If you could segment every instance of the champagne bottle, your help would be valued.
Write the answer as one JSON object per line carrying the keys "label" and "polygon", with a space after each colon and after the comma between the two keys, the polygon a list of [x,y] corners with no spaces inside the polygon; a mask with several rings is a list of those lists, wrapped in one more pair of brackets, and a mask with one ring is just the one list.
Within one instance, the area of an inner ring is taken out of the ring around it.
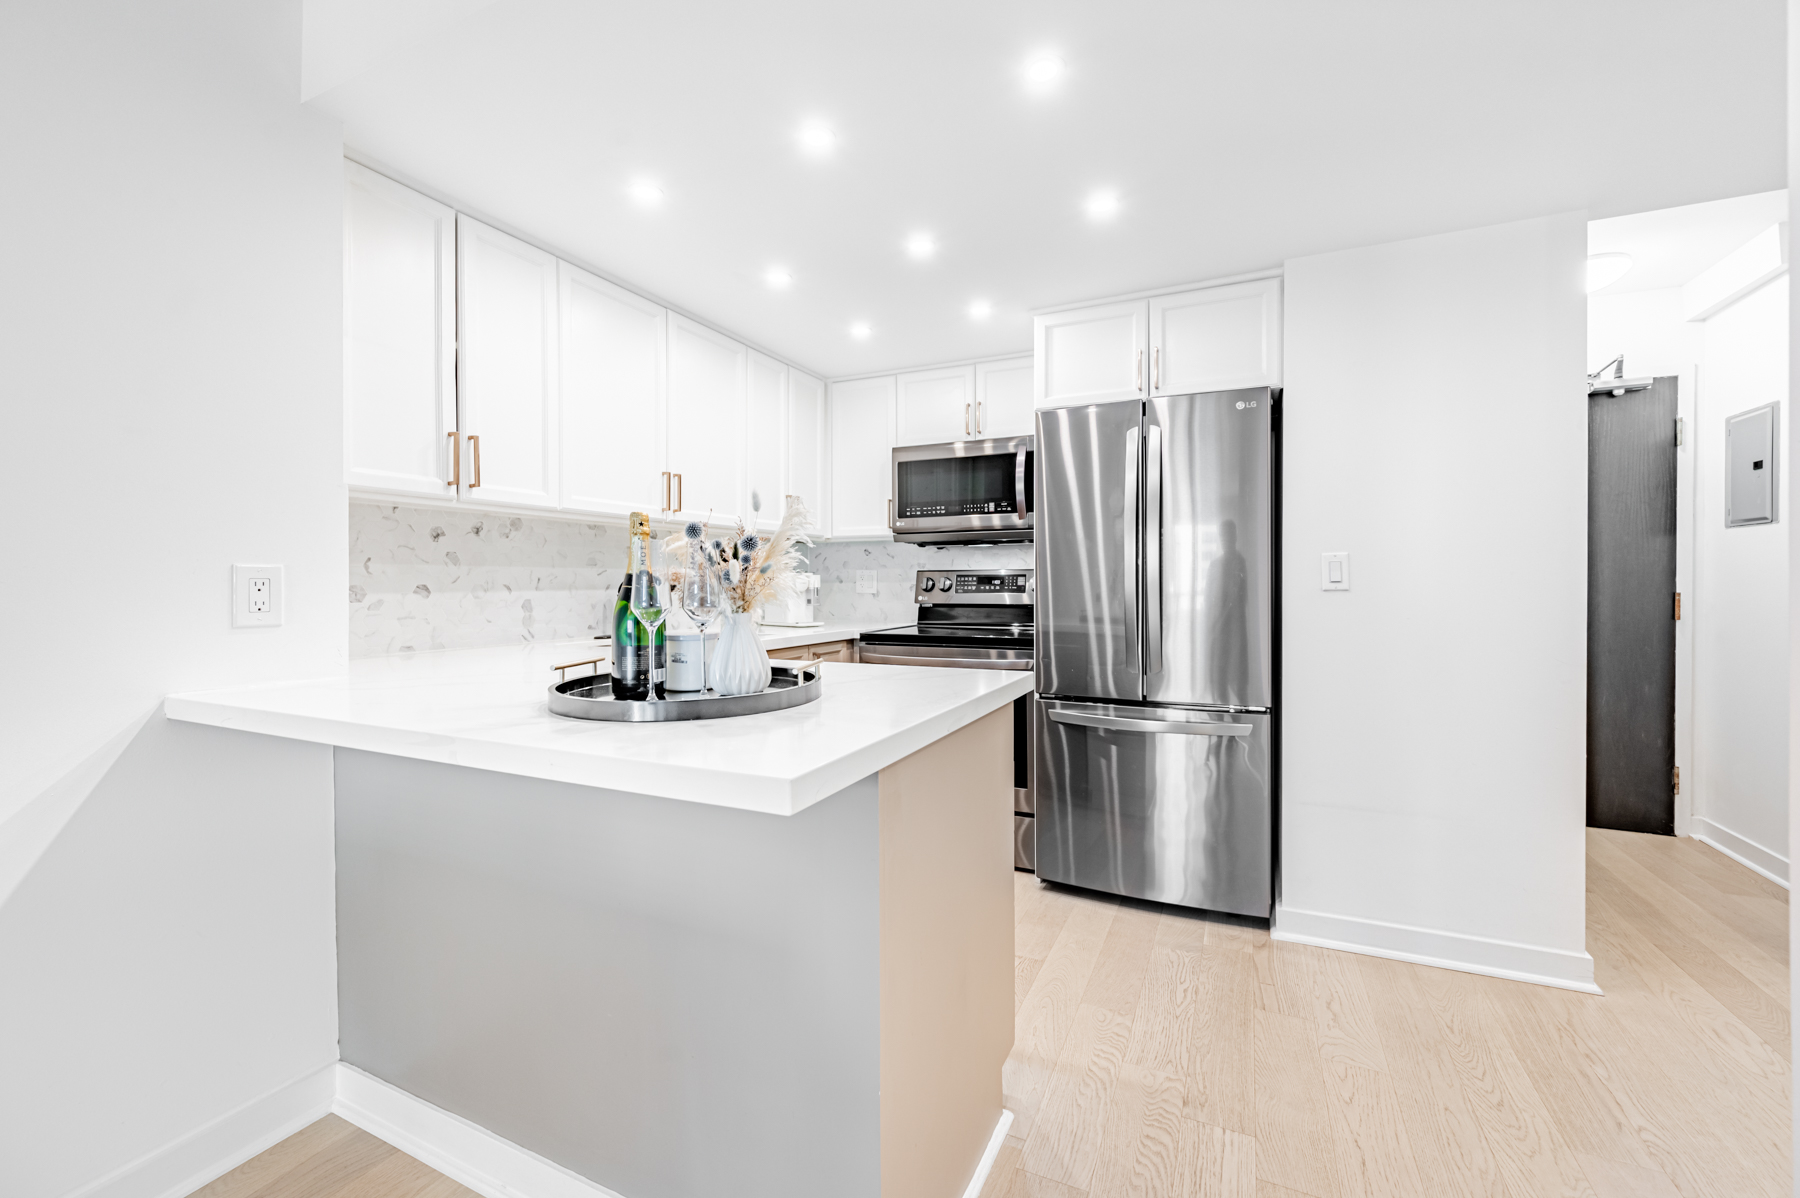
{"label": "champagne bottle", "polygon": [[[613,620],[611,687],[613,698],[623,700],[645,700],[649,698],[652,677],[666,677],[666,635],[661,625],[653,633],[630,610],[632,573],[637,563],[648,559],[649,523],[647,513],[633,512],[630,519],[630,535],[625,574],[617,595]],[[664,697],[664,684],[657,683],[657,696]],[[643,552],[638,552],[641,537]]]}

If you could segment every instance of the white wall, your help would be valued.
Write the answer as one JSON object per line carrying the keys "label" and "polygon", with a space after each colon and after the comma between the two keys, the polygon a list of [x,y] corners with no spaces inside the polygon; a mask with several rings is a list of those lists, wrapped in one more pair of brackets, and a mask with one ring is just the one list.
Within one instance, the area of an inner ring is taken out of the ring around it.
{"label": "white wall", "polygon": [[[1697,429],[1696,402],[1697,368],[1704,351],[1704,326],[1684,320],[1680,286],[1634,292],[1597,294],[1587,298],[1587,369],[1596,370],[1620,353],[1625,354],[1627,377],[1676,376],[1678,413],[1690,435]],[[1675,797],[1674,833],[1688,836],[1697,830],[1693,821],[1698,782],[1695,774],[1693,709],[1695,617],[1704,600],[1697,590],[1695,566],[1695,462],[1698,451],[1698,436],[1688,435],[1677,451],[1677,552],[1675,590],[1683,595],[1683,618],[1676,627],[1675,762],[1684,782]]]}
{"label": "white wall", "polygon": [[[1725,418],[1769,402],[1781,402],[1780,427],[1788,425],[1788,282],[1782,277],[1705,321],[1693,446],[1696,456],[1696,601],[1688,615],[1694,620],[1695,833],[1784,881],[1788,878],[1786,794],[1787,790],[1789,501],[1782,495],[1779,524],[1725,528]],[[1792,460],[1778,463],[1782,472],[1791,474]]]}
{"label": "white wall", "polygon": [[[1564,215],[1290,261],[1286,264],[1285,362],[1282,886],[1275,935],[1579,987],[1592,986],[1592,962],[1584,948],[1586,433],[1582,215]],[[1353,591],[1320,590],[1320,553],[1351,553]]]}
{"label": "white wall", "polygon": [[[0,930],[0,1193],[53,1196],[83,1187],[336,1057],[329,749],[221,737],[162,721],[159,700],[170,691],[340,669],[345,659],[345,501],[341,484],[341,143],[334,125],[298,106],[299,4],[212,0],[171,6],[89,1],[0,4],[0,138],[8,183],[0,192],[0,401],[7,423],[0,500],[10,514],[0,608]],[[228,580],[232,562],[285,565],[286,626],[234,632],[228,622]]]}

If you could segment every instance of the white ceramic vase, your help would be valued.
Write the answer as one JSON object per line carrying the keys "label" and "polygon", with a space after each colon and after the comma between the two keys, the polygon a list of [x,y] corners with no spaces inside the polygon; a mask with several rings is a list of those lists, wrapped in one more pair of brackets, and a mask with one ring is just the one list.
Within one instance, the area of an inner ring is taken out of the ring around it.
{"label": "white ceramic vase", "polygon": [[708,681],[712,690],[721,695],[736,695],[758,693],[769,687],[772,675],[771,666],[752,613],[733,613],[725,614],[721,626],[718,645],[708,666]]}

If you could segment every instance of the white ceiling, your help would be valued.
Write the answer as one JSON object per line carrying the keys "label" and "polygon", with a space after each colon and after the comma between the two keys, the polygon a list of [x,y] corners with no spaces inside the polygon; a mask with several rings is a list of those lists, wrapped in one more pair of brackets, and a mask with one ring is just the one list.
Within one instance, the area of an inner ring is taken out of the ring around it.
{"label": "white ceiling", "polygon": [[[608,4],[568,0],[359,0],[390,9],[390,20],[328,21],[348,0],[306,0],[312,107],[341,117],[350,149],[600,270],[829,377],[1030,349],[1029,309],[1264,268],[1294,256],[1586,207],[1597,218],[1768,190],[1785,184],[1782,0],[1508,0],[1507,4],[1318,0],[1011,2]],[[1017,72],[1028,52],[1055,47],[1070,69],[1050,96],[1027,95]],[[792,134],[804,117],[825,118],[841,135],[837,152],[821,162],[800,155]],[[1119,189],[1123,211],[1104,226],[1083,217],[1082,198],[1101,185]],[[623,193],[635,175],[656,177],[667,201],[645,212]],[[928,263],[906,258],[901,241],[929,229],[942,248]],[[761,276],[774,263],[794,271],[791,290],[771,293]],[[965,315],[976,297],[996,305],[985,324]],[[847,336],[854,319],[874,326],[867,342]]]}
{"label": "white ceiling", "polygon": [[1589,254],[1620,252],[1632,254],[1632,268],[1616,282],[1594,294],[1606,295],[1683,285],[1766,230],[1771,225],[1788,219],[1787,191],[1775,191],[1591,221],[1588,230]]}

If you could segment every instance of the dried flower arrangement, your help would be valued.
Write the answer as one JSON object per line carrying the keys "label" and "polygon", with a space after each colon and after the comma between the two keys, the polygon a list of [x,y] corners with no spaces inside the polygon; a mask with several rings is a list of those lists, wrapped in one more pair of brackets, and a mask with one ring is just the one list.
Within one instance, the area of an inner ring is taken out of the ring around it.
{"label": "dried flower arrangement", "polygon": [[[779,596],[792,594],[795,575],[803,564],[799,547],[814,544],[809,535],[812,524],[809,512],[800,496],[787,496],[783,517],[774,534],[765,540],[747,531],[742,522],[737,523],[732,540],[707,539],[708,525],[698,521],[689,522],[681,533],[671,535],[663,542],[672,557],[685,564],[689,550],[700,552],[722,569],[729,611],[748,614]],[[682,569],[679,565],[671,570],[671,585],[680,586]],[[751,501],[753,512],[760,512],[761,498],[753,491]]]}

